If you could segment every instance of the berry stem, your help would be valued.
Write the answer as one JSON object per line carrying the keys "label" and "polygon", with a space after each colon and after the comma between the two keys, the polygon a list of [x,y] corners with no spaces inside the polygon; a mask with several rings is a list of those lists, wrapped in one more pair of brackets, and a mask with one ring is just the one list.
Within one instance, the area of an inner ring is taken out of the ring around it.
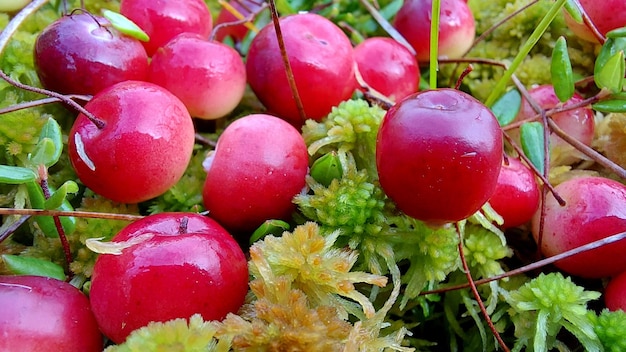
{"label": "berry stem", "polygon": [[[69,266],[73,259],[72,260],[71,248],[64,229],[59,216],[53,216],[53,220],[62,246],[65,258],[65,262],[64,269],[68,277],[68,282],[72,277],[73,275],[69,268]],[[39,165],[38,170],[40,181],[40,186],[42,189],[45,199],[49,199],[51,195],[50,189],[48,185],[48,173],[47,168],[43,165]]]}
{"label": "berry stem", "polygon": [[502,339],[500,335],[494,325],[489,315],[477,289],[477,287],[471,275],[471,273],[464,254],[463,245],[463,230],[458,221],[455,225],[457,232],[459,240],[458,249],[459,247],[459,253],[464,272],[466,275],[468,282],[468,284],[477,303],[482,313],[494,336],[498,342],[503,351],[507,352],[510,351],[506,344]]}
{"label": "berry stem", "polygon": [[[13,79],[0,69],[0,77],[10,84],[17,88],[47,96],[53,98],[55,98],[71,106],[78,111],[86,116],[101,130],[105,125],[105,122],[95,116],[88,111],[69,97],[52,91],[27,85]],[[47,0],[35,0],[30,3],[14,16],[4,29],[0,33],[0,55],[3,53],[10,39],[25,19],[49,1]]]}

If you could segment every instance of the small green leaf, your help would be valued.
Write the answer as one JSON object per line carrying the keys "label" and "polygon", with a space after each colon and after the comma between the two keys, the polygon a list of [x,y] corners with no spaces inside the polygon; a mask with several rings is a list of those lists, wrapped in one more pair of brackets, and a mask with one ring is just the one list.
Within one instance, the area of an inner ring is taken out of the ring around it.
{"label": "small green leaf", "polygon": [[35,181],[37,178],[37,174],[32,170],[27,168],[15,166],[0,165],[0,183],[9,184],[21,184]]}
{"label": "small green leaf", "polygon": [[624,93],[612,94],[608,99],[599,101],[591,106],[594,110],[606,113],[626,113],[626,94]]}
{"label": "small green leaf", "polygon": [[494,114],[499,122],[501,126],[505,126],[509,124],[514,120],[518,113],[520,109],[522,100],[521,95],[518,90],[512,89],[507,92],[494,103],[491,109]]}
{"label": "small green leaf", "polygon": [[43,165],[50,166],[57,162],[55,160],[57,152],[56,147],[52,139],[45,137],[38,142],[34,149],[33,153],[29,154],[29,160],[35,165]]}
{"label": "small green leaf", "polygon": [[338,179],[342,177],[343,172],[339,158],[336,152],[333,151],[324,155],[316,160],[313,164],[310,171],[310,175],[318,182],[327,187],[329,186],[333,179]]}
{"label": "small green leaf", "polygon": [[150,39],[146,32],[143,31],[139,26],[129,19],[121,14],[108,10],[104,9],[102,12],[104,17],[111,22],[111,25],[122,33],[139,40],[147,43]]}
{"label": "small green leaf", "polygon": [[44,165],[49,167],[55,164],[59,159],[62,153],[63,148],[63,144],[62,131],[60,126],[54,118],[50,117],[45,125],[43,127],[39,139],[40,142],[46,138],[50,139],[53,143],[55,148],[55,153],[53,153],[48,163]]}
{"label": "small green leaf", "polygon": [[281,220],[267,220],[258,228],[257,228],[251,236],[249,241],[251,245],[252,244],[268,235],[282,235],[283,231],[287,231],[291,228],[289,224]]}
{"label": "small green leaf", "polygon": [[573,71],[568,51],[567,43],[565,37],[562,36],[557,39],[552,55],[551,66],[551,77],[555,93],[561,102],[564,102],[568,100],[574,95],[575,89],[575,85]]}
{"label": "small green leaf", "polygon": [[611,56],[601,68],[594,73],[595,82],[599,88],[605,88],[615,93],[622,91],[623,88],[624,76],[626,72],[626,65],[624,61],[624,51],[620,49],[620,51]]}
{"label": "small green leaf", "polygon": [[520,130],[520,135],[522,147],[524,153],[538,170],[542,173],[544,172],[544,160],[545,156],[544,147],[544,134],[543,125],[539,122],[528,122],[521,125]]}
{"label": "small green leaf", "polygon": [[612,58],[621,51],[626,52],[626,37],[617,37],[613,38],[607,38],[606,42],[602,46],[596,58],[594,69],[594,75],[597,75],[604,69],[608,62]]}
{"label": "small green leaf", "polygon": [[607,38],[621,38],[626,37],[626,27],[623,27],[619,28],[609,31],[606,35]]}
{"label": "small green leaf", "polygon": [[52,193],[50,197],[44,203],[44,209],[50,210],[52,209],[56,209],[62,206],[63,202],[67,201],[67,194],[73,194],[77,193],[79,189],[77,183],[71,180],[65,182],[58,190]]}
{"label": "small green leaf", "polygon": [[574,20],[576,22],[580,24],[583,23],[583,19],[582,14],[580,10],[573,0],[567,0],[564,5],[564,7],[567,12]]}
{"label": "small green leaf", "polygon": [[65,280],[66,278],[63,268],[59,265],[50,261],[28,256],[10,255],[6,254],[1,256],[7,267],[13,274],[20,275],[30,275],[54,278],[60,280]]}
{"label": "small green leaf", "polygon": [[[36,182],[27,182],[25,185],[28,192],[28,196],[31,208],[36,209],[44,209],[45,203],[46,201],[41,186]],[[58,232],[52,216],[36,216],[33,218],[43,233],[48,237],[54,238],[58,236]],[[71,217],[63,216],[59,218],[67,235],[75,231],[76,223],[76,217]],[[66,198],[59,207],[58,210],[72,211],[74,210],[72,206]],[[55,192],[52,186],[50,188],[51,192]]]}

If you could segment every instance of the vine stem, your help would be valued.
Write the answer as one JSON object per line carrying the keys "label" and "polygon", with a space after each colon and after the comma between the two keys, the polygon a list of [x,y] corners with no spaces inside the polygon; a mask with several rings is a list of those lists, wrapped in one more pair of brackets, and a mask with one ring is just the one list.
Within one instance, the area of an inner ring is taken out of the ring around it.
{"label": "vine stem", "polygon": [[494,336],[498,342],[503,351],[507,352],[511,351],[503,340],[492,321],[481,298],[476,285],[473,279],[468,265],[464,254],[463,245],[463,231],[458,221],[455,225],[457,233],[459,240],[458,248],[460,257],[464,272],[468,280],[468,284],[477,303],[488,325]]}
{"label": "vine stem", "polygon": [[360,0],[360,3],[367,9],[370,14],[374,19],[389,36],[401,44],[414,56],[416,55],[416,51],[408,41],[390,24],[378,11],[375,6],[370,3],[369,0]]}
{"label": "vine stem", "polygon": [[[59,216],[53,216],[53,220],[61,243],[63,250],[65,258],[65,264],[64,269],[67,276],[68,282],[74,276],[70,269],[70,263],[73,261],[69,242]],[[46,200],[51,197],[51,192],[48,183],[48,171],[45,165],[41,164],[38,169],[39,175],[39,183],[44,195]]]}
{"label": "vine stem", "polygon": [[545,32],[550,24],[560,12],[566,0],[557,0],[542,19],[526,42],[525,42],[511,64],[504,73],[502,78],[497,82],[495,87],[485,101],[485,105],[491,106],[502,93],[506,87],[513,74]]}
{"label": "vine stem", "polygon": [[596,151],[578,140],[570,136],[564,131],[555,123],[553,119],[549,118],[547,122],[551,130],[561,138],[567,142],[599,164],[613,172],[621,178],[626,180],[626,170]]}
{"label": "vine stem", "polygon": [[[566,258],[581,253],[611,244],[626,239],[626,231],[615,234],[566,251],[559,254],[536,261],[529,264],[492,277],[481,279],[474,281],[474,285],[482,285],[490,282],[499,280],[532,271]],[[437,294],[471,287],[469,283],[465,283],[439,289],[426,291],[422,291],[419,295]]]}
{"label": "vine stem", "polygon": [[[94,115],[69,97],[65,95],[52,91],[24,84],[12,78],[0,69],[0,77],[13,86],[20,89],[36,93],[53,98],[57,99],[69,105],[84,115],[100,129],[104,128],[105,122]],[[25,7],[12,18],[4,29],[0,33],[0,55],[3,53],[10,39],[25,20],[29,16],[49,1],[47,0],[34,0]]]}
{"label": "vine stem", "polygon": [[508,141],[518,154],[520,158],[524,160],[534,173],[534,174],[538,176],[553,195],[555,199],[562,206],[566,205],[565,201],[556,191],[552,185],[549,181],[534,165],[528,158],[521,149],[511,137],[507,134],[503,133],[504,138]]}
{"label": "vine stem", "polygon": [[112,220],[135,221],[145,217],[141,215],[121,214],[115,213],[107,213],[84,211],[74,211],[56,210],[34,209],[0,208],[0,215],[11,215],[34,216],[62,216],[71,217],[90,218]]}
{"label": "vine stem", "polygon": [[287,53],[283,36],[279,21],[279,17],[275,2],[274,0],[268,0],[272,21],[274,26],[279,47],[290,89],[302,122],[306,121],[307,117],[296,85],[295,79],[288,55]]}

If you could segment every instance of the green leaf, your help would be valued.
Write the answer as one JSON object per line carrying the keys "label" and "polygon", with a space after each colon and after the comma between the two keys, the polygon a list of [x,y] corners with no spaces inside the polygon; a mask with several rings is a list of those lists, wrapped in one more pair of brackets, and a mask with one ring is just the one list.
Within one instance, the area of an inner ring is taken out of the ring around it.
{"label": "green leaf", "polygon": [[575,22],[581,24],[583,23],[583,19],[582,14],[580,10],[573,0],[567,0],[565,4],[564,3],[564,7],[568,14],[573,18]]}
{"label": "green leaf", "polygon": [[568,100],[574,95],[575,89],[575,85],[573,71],[568,51],[567,43],[565,37],[562,36],[557,39],[552,55],[551,64],[551,77],[555,93],[561,102],[564,102]]}
{"label": "green leaf", "polygon": [[129,19],[121,14],[109,10],[103,9],[102,13],[105,18],[111,22],[111,25],[122,33],[139,40],[147,43],[150,39],[147,33],[142,30],[139,26]]}
{"label": "green leaf", "polygon": [[48,277],[60,280],[65,280],[66,278],[63,268],[59,265],[50,261],[28,256],[10,255],[6,254],[1,256],[7,267],[13,274],[20,275],[31,275]]}
{"label": "green leaf", "polygon": [[50,158],[50,160],[45,165],[49,167],[55,164],[59,159],[62,153],[63,148],[63,144],[62,131],[60,126],[54,118],[50,117],[45,125],[44,125],[40,134],[39,140],[40,142],[45,139],[49,139],[53,142],[54,146],[54,152]]}
{"label": "green leaf", "polygon": [[624,76],[626,72],[626,65],[624,61],[624,51],[620,49],[620,51],[611,56],[602,67],[594,72],[594,78],[596,83],[599,88],[605,88],[615,93],[622,91],[623,88]]}
{"label": "green leaf", "polygon": [[543,125],[539,122],[528,122],[521,125],[520,130],[520,135],[522,147],[524,153],[538,170],[542,173],[544,172],[544,160],[545,156],[544,145],[544,132]]}
{"label": "green leaf", "polygon": [[491,109],[501,126],[505,126],[509,124],[514,120],[518,113],[520,109],[522,100],[521,95],[518,90],[512,89],[507,92],[494,103]]}
{"label": "green leaf", "polygon": [[333,179],[338,179],[342,177],[343,172],[340,160],[336,152],[332,151],[317,159],[313,164],[310,171],[310,175],[318,182],[326,187],[329,186]]}
{"label": "green leaf", "polygon": [[56,147],[52,139],[45,137],[38,142],[35,147],[33,153],[29,154],[29,159],[33,165],[44,165],[49,166],[53,165],[56,161],[54,160],[57,154]]}
{"label": "green leaf", "polygon": [[606,35],[607,38],[621,38],[626,37],[626,27],[623,27],[619,28],[609,31]]}
{"label": "green leaf", "polygon": [[62,206],[63,202],[67,201],[67,196],[69,193],[73,194],[77,193],[79,189],[77,183],[71,180],[65,182],[58,190],[52,193],[50,197],[44,203],[44,209],[50,210],[52,209],[56,209]]}
{"label": "green leaf", "polygon": [[16,166],[0,165],[0,183],[9,184],[21,184],[35,181],[37,178],[37,174],[32,170],[28,168],[20,167]]}
{"label": "green leaf", "polygon": [[610,60],[621,51],[626,52],[626,37],[617,37],[615,38],[608,38],[601,48],[596,59],[594,69],[594,75],[598,75],[607,65],[608,61]]}
{"label": "green leaf", "polygon": [[619,93],[611,95],[608,99],[599,101],[591,106],[594,110],[606,113],[626,113],[626,93]]}
{"label": "green leaf", "polygon": [[284,231],[288,231],[290,228],[289,224],[281,220],[266,220],[260,227],[256,229],[250,238],[249,242],[252,244],[268,235],[281,235]]}
{"label": "green leaf", "polygon": [[[28,192],[28,196],[31,208],[36,209],[44,209],[46,202],[41,186],[35,182],[27,182],[25,185]],[[54,238],[58,236],[58,232],[52,216],[36,216],[33,218],[43,233],[48,237]],[[76,223],[76,217],[71,217],[63,216],[59,218],[67,235],[75,231]],[[60,207],[58,207],[59,210],[72,211],[74,210],[72,206],[66,198],[62,203]],[[51,186],[50,188],[51,192],[56,192]]]}

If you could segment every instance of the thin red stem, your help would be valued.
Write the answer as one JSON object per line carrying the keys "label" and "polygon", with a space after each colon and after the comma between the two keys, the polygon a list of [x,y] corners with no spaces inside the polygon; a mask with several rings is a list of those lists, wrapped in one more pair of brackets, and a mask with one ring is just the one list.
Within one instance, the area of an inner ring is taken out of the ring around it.
{"label": "thin red stem", "polygon": [[459,245],[458,245],[461,262],[468,281],[468,284],[477,303],[489,327],[500,346],[506,352],[510,351],[506,344],[501,337],[489,315],[477,289],[477,287],[471,275],[471,273],[464,254],[463,245],[463,238],[461,229],[458,223],[455,224],[459,241]]}
{"label": "thin red stem", "polygon": [[274,0],[270,0],[268,1],[273,23],[275,30],[278,43],[290,88],[299,114],[302,122],[304,122],[307,118],[296,84],[294,75],[286,49],[279,20],[279,17]]}

